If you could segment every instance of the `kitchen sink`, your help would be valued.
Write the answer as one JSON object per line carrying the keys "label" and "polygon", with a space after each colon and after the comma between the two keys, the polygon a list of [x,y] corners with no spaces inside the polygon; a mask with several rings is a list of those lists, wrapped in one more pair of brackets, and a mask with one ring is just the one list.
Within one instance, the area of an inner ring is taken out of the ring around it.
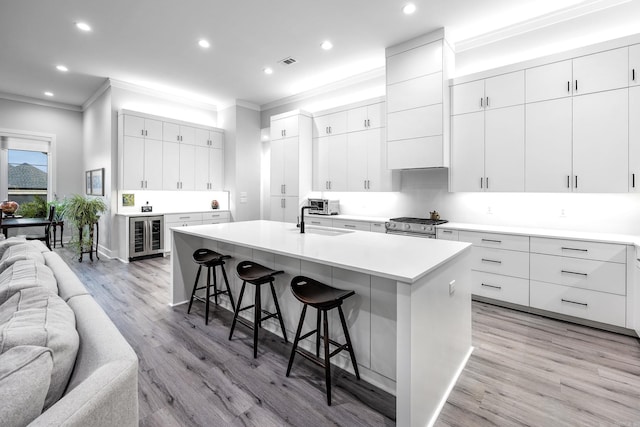
{"label": "kitchen sink", "polygon": [[[336,236],[353,233],[353,230],[347,230],[327,228],[317,228],[309,226],[305,226],[305,234],[311,234],[329,236]],[[300,234],[300,229],[296,227],[291,230]]]}

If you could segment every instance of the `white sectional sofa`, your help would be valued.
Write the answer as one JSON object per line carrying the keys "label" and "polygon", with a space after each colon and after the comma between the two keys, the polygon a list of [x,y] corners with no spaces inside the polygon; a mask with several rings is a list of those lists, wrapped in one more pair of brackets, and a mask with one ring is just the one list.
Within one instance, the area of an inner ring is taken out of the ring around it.
{"label": "white sectional sofa", "polygon": [[40,242],[11,238],[0,242],[0,403],[0,424],[4,427],[25,426],[138,426],[137,357],[134,351],[62,258]]}

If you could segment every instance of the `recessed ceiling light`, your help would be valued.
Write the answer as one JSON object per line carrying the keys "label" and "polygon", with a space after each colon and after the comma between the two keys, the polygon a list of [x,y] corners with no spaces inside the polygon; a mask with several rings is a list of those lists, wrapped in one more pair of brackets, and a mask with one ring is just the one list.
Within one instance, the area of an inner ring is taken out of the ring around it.
{"label": "recessed ceiling light", "polygon": [[49,91],[45,91],[44,94],[44,95],[49,97],[53,97],[54,95],[53,93]]}
{"label": "recessed ceiling light", "polygon": [[56,69],[62,72],[67,72],[68,70],[68,68],[66,66],[62,65],[58,65],[57,64]]}
{"label": "recessed ceiling light", "polygon": [[416,11],[416,7],[413,3],[409,3],[405,5],[402,10],[404,14],[408,15],[412,14]]}
{"label": "recessed ceiling light", "polygon": [[322,42],[321,47],[321,48],[325,50],[329,50],[332,49],[333,45],[329,40]]}
{"label": "recessed ceiling light", "polygon": [[87,32],[91,31],[91,27],[86,23],[82,22],[76,22],[75,24],[77,28],[83,31]]}
{"label": "recessed ceiling light", "polygon": [[273,69],[269,67],[267,67],[263,69],[263,72],[268,75],[273,74]]}
{"label": "recessed ceiling light", "polygon": [[206,40],[204,39],[202,39],[198,41],[199,46],[203,48],[208,48],[210,47],[210,43]]}

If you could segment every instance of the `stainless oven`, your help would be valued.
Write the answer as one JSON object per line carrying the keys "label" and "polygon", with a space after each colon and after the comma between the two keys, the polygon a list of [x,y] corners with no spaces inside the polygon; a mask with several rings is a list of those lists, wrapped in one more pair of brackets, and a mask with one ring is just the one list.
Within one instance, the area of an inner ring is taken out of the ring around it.
{"label": "stainless oven", "polygon": [[386,233],[393,234],[436,239],[436,226],[448,222],[445,220],[434,220],[421,218],[403,217],[398,218],[393,218],[385,223]]}

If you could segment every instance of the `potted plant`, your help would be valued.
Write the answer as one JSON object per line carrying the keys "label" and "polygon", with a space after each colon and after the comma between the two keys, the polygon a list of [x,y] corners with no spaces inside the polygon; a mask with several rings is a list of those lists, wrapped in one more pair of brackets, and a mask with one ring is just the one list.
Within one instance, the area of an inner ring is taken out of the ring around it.
{"label": "potted plant", "polygon": [[102,198],[94,197],[87,197],[75,194],[65,202],[64,215],[79,231],[77,238],[72,239],[71,244],[76,250],[79,256],[79,261],[82,262],[82,253],[89,253],[91,260],[94,249],[94,225],[98,222],[101,213],[105,212],[107,207]]}

